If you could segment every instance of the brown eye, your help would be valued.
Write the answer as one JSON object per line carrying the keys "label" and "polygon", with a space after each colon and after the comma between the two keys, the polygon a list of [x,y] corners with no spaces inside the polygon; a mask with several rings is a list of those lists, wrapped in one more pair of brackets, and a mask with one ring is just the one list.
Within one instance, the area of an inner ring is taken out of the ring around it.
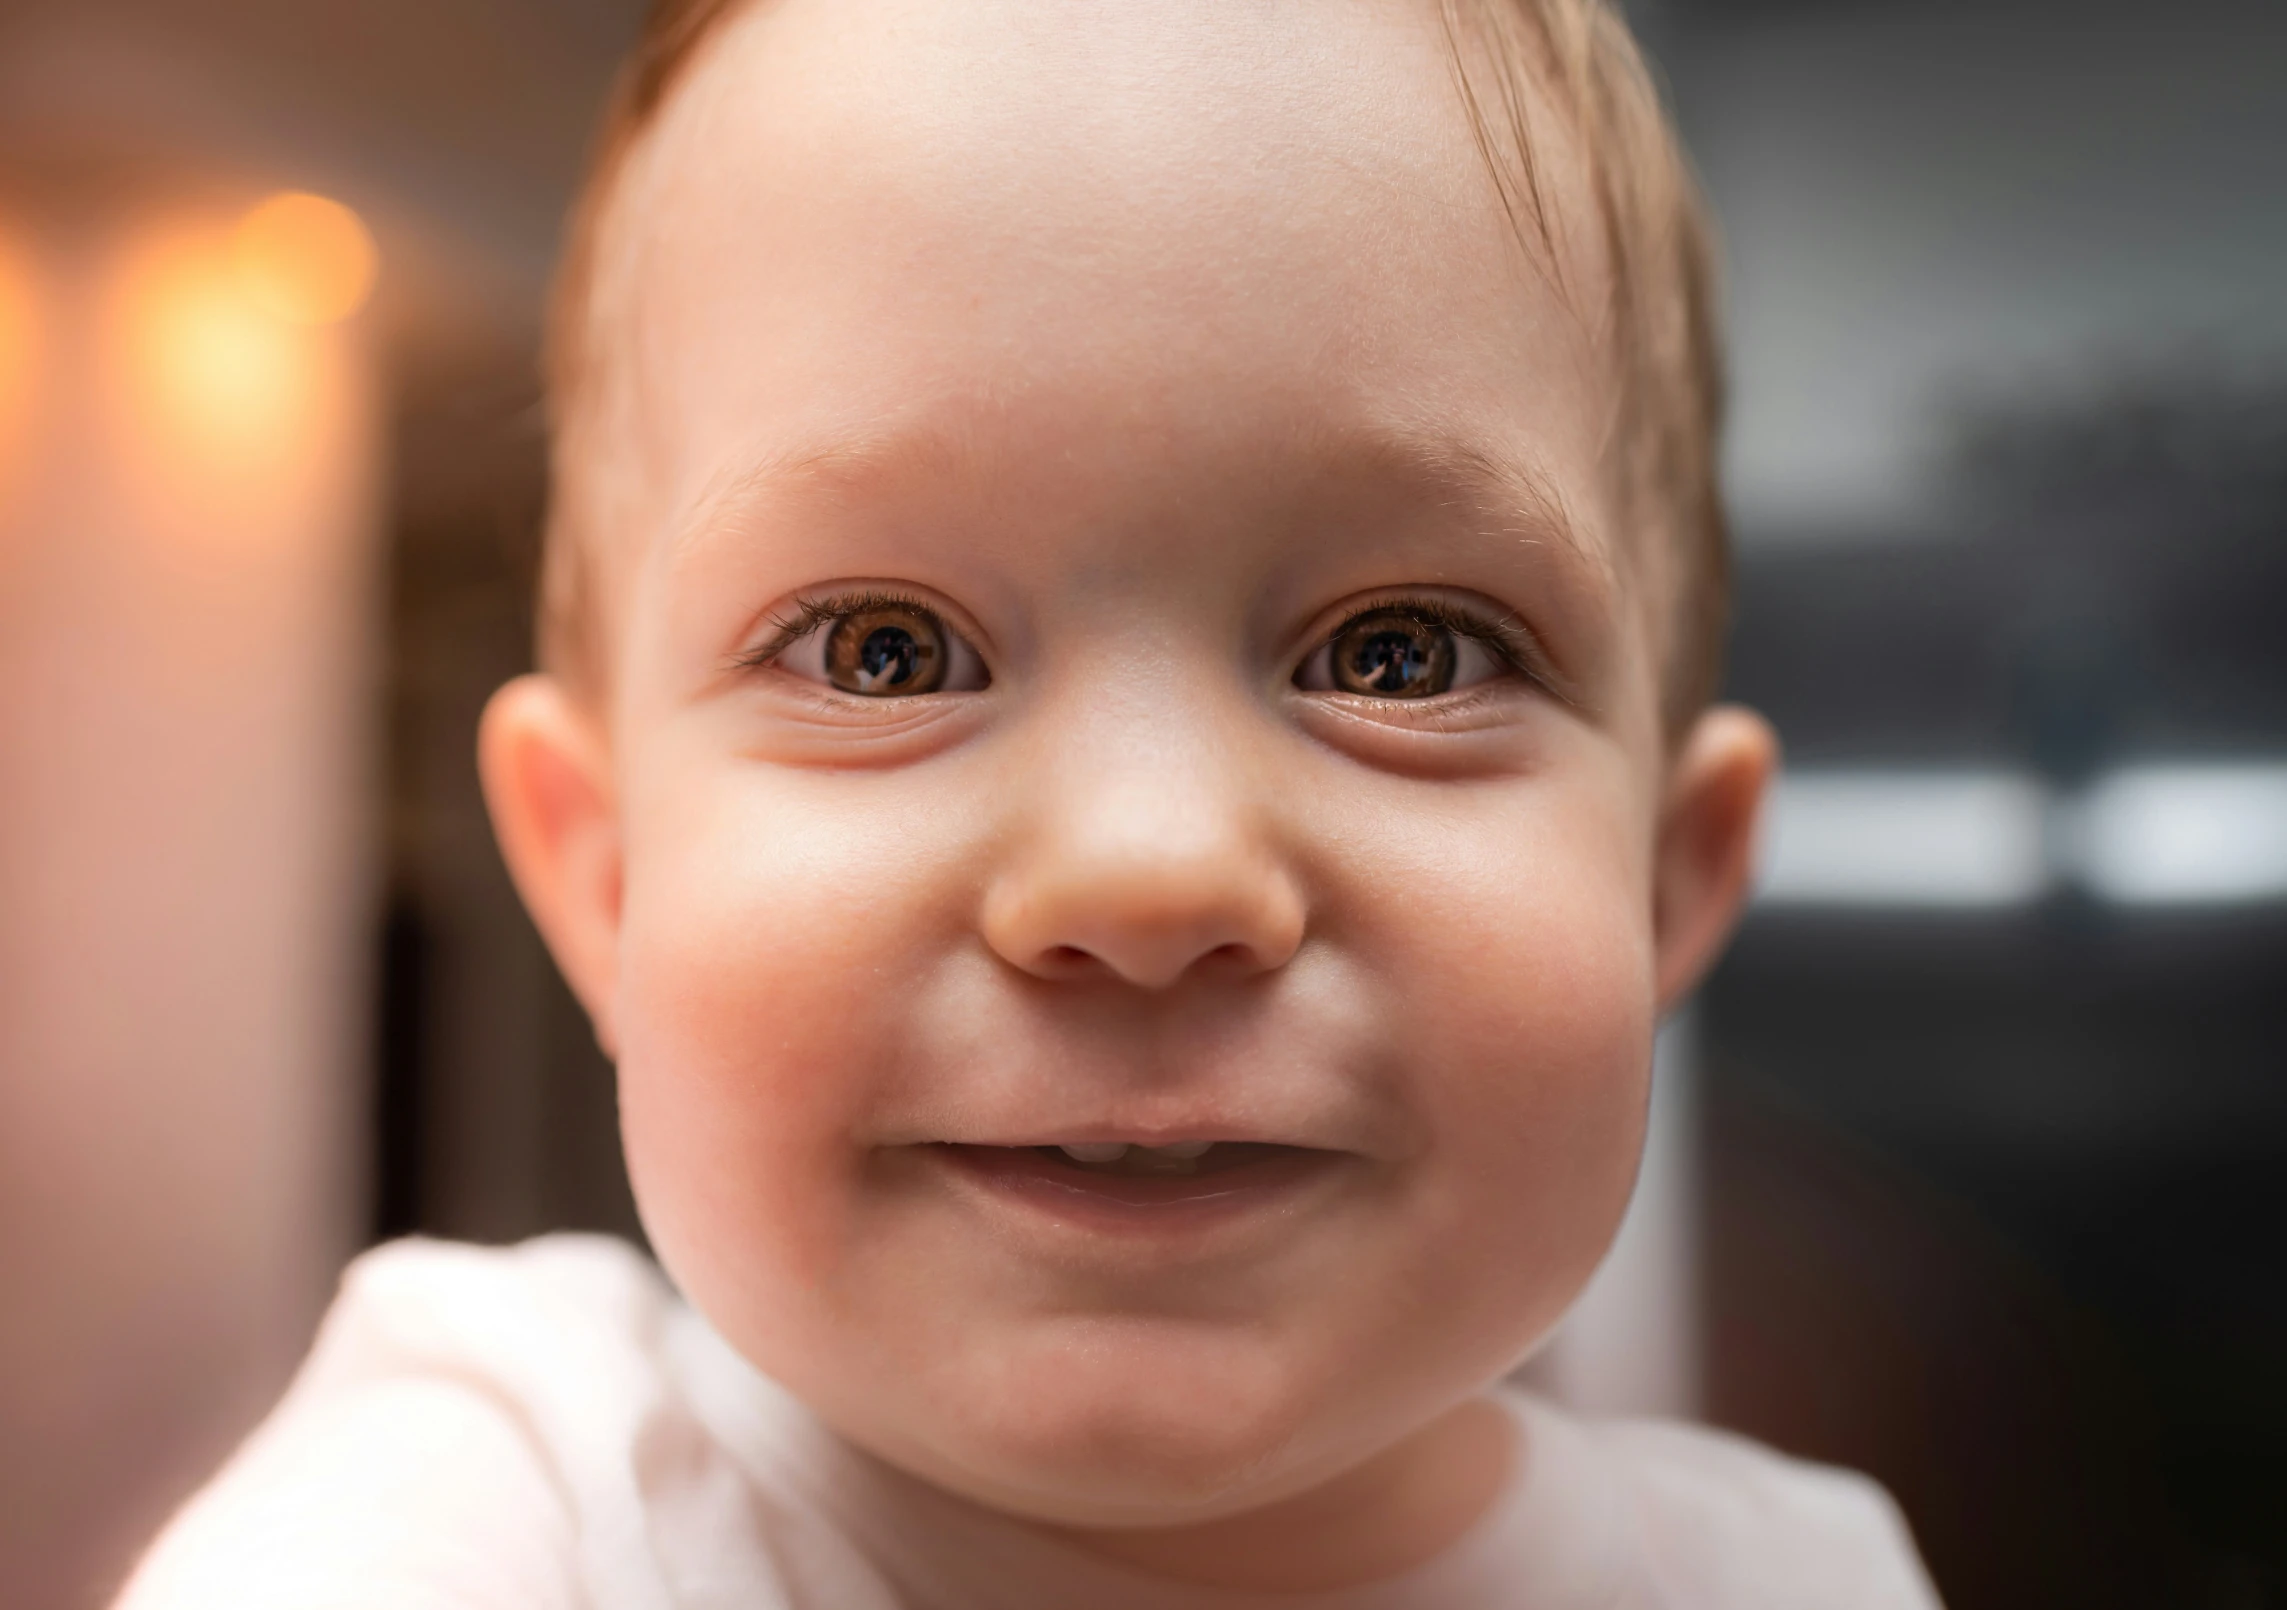
{"label": "brown eye", "polygon": [[1457,654],[1453,631],[1398,611],[1373,611],[1349,623],[1331,643],[1332,685],[1341,692],[1379,698],[1426,698],[1449,691],[1454,685]]}
{"label": "brown eye", "polygon": [[939,691],[946,679],[948,658],[945,632],[936,619],[924,611],[903,605],[860,610],[837,619],[828,629],[823,647],[823,667],[827,680],[839,690],[869,697],[918,695]]}

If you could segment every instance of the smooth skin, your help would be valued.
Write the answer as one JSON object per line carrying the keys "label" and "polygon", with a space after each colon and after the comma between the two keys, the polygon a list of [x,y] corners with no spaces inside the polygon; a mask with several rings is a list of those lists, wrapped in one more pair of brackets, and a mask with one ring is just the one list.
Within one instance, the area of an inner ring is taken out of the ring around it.
{"label": "smooth skin", "polygon": [[[638,154],[606,230],[598,316],[604,346],[579,489],[600,527],[601,665],[585,690],[534,675],[496,695],[480,744],[487,794],[515,880],[620,1070],[625,1140],[643,1220],[671,1276],[726,1338],[856,1444],[940,1486],[1166,1576],[1255,1588],[1329,1588],[1425,1561],[1480,1515],[1518,1451],[1480,1394],[1552,1329],[1611,1241],[1638,1166],[1655,1019],[1699,977],[1736,917],[1774,745],[1758,717],[1723,707],[1668,735],[1658,712],[1668,609],[1657,544],[1623,527],[1602,457],[1612,364],[1582,314],[1601,273],[1587,199],[1554,121],[1546,130],[1564,261],[1532,261],[1502,212],[1463,114],[1434,6],[1387,0],[1190,0],[1121,9],[1068,0],[779,0],[743,15],[713,44]],[[1265,1140],[1329,1153],[1303,1184],[1252,1210],[1113,1226],[998,1195],[948,1163],[946,1145]],[[872,698],[835,690],[805,620],[881,596],[940,622],[964,669],[940,693]],[[1462,622],[1463,686],[1407,699],[1329,688],[1322,649],[1361,611],[1389,605]]]}

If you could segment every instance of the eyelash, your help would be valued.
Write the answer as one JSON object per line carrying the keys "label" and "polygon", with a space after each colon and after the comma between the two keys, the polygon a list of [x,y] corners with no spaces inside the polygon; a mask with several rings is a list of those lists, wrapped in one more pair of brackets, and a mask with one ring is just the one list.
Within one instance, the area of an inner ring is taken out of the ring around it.
{"label": "eyelash", "polygon": [[1315,641],[1310,652],[1339,638],[1359,621],[1374,615],[1397,614],[1481,644],[1513,672],[1539,681],[1539,644],[1529,628],[1511,614],[1496,621],[1439,598],[1400,594],[1368,601],[1347,611],[1331,631]]}
{"label": "eyelash", "polygon": [[767,668],[813,632],[844,618],[876,610],[904,609],[922,614],[942,623],[941,613],[916,596],[889,590],[870,590],[858,593],[837,595],[822,599],[804,599],[795,601],[790,614],[775,614],[770,618],[771,634],[762,644],[737,656],[732,666],[739,671]]}

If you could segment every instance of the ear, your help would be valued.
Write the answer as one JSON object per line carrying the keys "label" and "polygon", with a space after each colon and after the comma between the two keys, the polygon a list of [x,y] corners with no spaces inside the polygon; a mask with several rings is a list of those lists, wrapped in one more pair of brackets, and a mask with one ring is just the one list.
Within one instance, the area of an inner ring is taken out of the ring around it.
{"label": "ear", "polygon": [[1761,807],[1777,765],[1778,745],[1772,729],[1758,714],[1738,706],[1716,706],[1699,716],[1669,767],[1656,848],[1654,903],[1656,980],[1660,1009],[1664,1014],[1695,986],[1714,960],[1735,925],[1750,888]]}
{"label": "ear", "polygon": [[527,674],[498,689],[486,707],[479,730],[479,770],[495,833],[518,891],[569,984],[588,1012],[605,1055],[617,1055],[613,1021],[623,861],[607,743],[597,720],[554,677]]}

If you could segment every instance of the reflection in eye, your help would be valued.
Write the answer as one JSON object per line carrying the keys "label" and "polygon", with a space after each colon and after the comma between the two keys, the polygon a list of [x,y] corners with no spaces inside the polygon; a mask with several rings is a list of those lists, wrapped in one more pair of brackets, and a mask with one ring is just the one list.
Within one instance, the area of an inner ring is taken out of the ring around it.
{"label": "reflection in eye", "polygon": [[1456,655],[1453,634],[1443,627],[1390,612],[1378,612],[1353,621],[1335,640],[1331,656],[1335,685],[1344,692],[1381,697],[1423,697],[1445,692],[1452,686]]}
{"label": "reflection in eye", "polygon": [[1297,669],[1295,685],[1305,691],[1338,692],[1379,699],[1415,700],[1429,698],[1488,681],[1512,668],[1508,658],[1467,626],[1442,619],[1448,611],[1405,607],[1371,609],[1347,622]]}
{"label": "reflection in eye", "polygon": [[865,597],[802,602],[795,619],[782,625],[777,641],[744,661],[751,666],[767,665],[859,697],[883,699],[980,690],[991,682],[980,657],[932,611],[921,604],[894,597]]}
{"label": "reflection in eye", "polygon": [[871,609],[842,617],[828,628],[824,648],[824,664],[828,680],[839,689],[871,697],[936,692],[944,683],[947,658],[942,631],[935,619],[916,609]]}

